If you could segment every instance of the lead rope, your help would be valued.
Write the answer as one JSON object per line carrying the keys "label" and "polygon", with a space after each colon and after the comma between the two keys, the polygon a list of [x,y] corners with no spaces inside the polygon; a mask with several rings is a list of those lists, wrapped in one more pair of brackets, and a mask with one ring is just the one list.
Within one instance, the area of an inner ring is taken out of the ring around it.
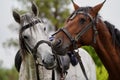
{"label": "lead rope", "polygon": [[80,66],[84,75],[86,79],[87,80],[88,80],[88,78],[83,64],[80,56],[78,53],[78,52],[73,51],[73,52],[78,60]]}
{"label": "lead rope", "polygon": [[55,80],[55,72],[53,68],[52,73],[52,80]]}
{"label": "lead rope", "polygon": [[[58,68],[60,69],[60,80],[65,80],[66,74],[67,76],[67,70],[66,72],[61,62],[61,60],[59,56],[55,54],[56,59],[58,64]],[[52,80],[55,80],[54,76],[51,77],[53,77]],[[53,70],[52,74],[53,72],[53,75],[55,75]]]}
{"label": "lead rope", "polygon": [[60,58],[57,54],[57,60],[59,67],[61,70],[60,74],[61,72],[60,77],[61,75],[60,80],[64,80],[64,69],[61,62]]}
{"label": "lead rope", "polygon": [[[84,75],[86,79],[87,80],[88,80],[87,74],[86,73],[85,68],[82,62],[81,57],[78,52],[80,51],[75,52],[73,49],[73,52],[78,60],[80,66]],[[76,47],[75,42],[73,42],[73,45],[74,49],[77,49],[77,45]]]}

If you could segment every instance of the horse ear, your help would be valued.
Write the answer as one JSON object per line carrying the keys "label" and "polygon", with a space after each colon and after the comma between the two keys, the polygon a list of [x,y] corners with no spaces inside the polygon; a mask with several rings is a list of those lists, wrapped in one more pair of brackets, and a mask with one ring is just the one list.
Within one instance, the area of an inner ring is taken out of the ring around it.
{"label": "horse ear", "polygon": [[75,10],[78,10],[76,9],[81,8],[72,0],[71,0],[73,4]]}
{"label": "horse ear", "polygon": [[15,11],[13,11],[13,14],[14,20],[20,24],[20,15]]}
{"label": "horse ear", "polygon": [[38,16],[38,9],[34,2],[32,2],[32,10],[35,16]]}
{"label": "horse ear", "polygon": [[103,0],[105,1],[93,7],[93,10],[95,14],[96,16],[100,10],[105,2],[107,1],[105,0]]}

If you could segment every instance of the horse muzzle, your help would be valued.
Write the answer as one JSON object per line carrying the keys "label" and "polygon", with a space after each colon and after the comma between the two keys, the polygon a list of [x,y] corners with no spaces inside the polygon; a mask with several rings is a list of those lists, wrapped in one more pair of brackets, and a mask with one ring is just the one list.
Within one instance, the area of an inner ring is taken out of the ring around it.
{"label": "horse muzzle", "polygon": [[42,61],[43,64],[45,68],[49,70],[53,69],[57,66],[57,62],[54,55],[51,55],[47,56],[47,58],[43,60]]}

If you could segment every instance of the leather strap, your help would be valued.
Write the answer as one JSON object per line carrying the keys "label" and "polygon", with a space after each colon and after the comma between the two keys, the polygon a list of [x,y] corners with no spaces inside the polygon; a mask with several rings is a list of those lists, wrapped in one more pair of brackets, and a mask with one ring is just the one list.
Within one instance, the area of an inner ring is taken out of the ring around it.
{"label": "leather strap", "polygon": [[75,55],[78,60],[80,66],[84,75],[86,79],[87,80],[88,80],[87,74],[86,73],[85,68],[82,62],[80,55],[79,56],[78,52],[73,51]]}

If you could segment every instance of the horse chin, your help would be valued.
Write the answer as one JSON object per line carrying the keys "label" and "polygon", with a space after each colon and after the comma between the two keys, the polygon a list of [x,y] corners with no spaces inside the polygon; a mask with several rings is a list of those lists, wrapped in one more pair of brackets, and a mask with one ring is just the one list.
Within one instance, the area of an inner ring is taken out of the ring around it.
{"label": "horse chin", "polygon": [[63,49],[64,48],[60,48],[55,50],[54,49],[53,53],[58,55],[65,56],[63,55],[67,54],[68,50],[67,48]]}
{"label": "horse chin", "polygon": [[43,64],[46,69],[50,70],[54,69],[57,65],[56,59],[55,61],[54,61],[51,63],[47,63],[43,61]]}
{"label": "horse chin", "polygon": [[47,57],[46,55],[42,61],[43,65],[46,69],[50,70],[56,67],[57,63],[57,62],[54,55],[48,54]]}
{"label": "horse chin", "polygon": [[44,67],[49,70],[50,70],[54,69],[57,65],[57,62],[53,63],[55,64],[49,65],[45,65],[44,63]]}

